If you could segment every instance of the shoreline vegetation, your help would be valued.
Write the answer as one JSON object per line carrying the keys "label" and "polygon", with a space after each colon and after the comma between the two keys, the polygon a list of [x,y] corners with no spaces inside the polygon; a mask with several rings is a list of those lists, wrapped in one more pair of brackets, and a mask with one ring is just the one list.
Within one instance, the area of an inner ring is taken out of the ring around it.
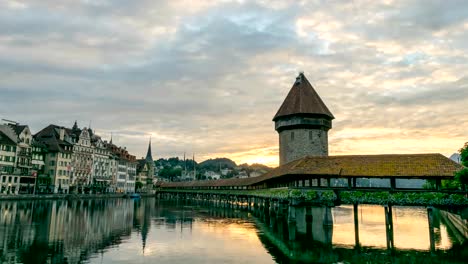
{"label": "shoreline vegetation", "polygon": [[[433,192],[401,192],[377,191],[373,192],[346,190],[336,192],[331,190],[285,189],[241,190],[175,190],[167,189],[158,191],[164,193],[177,193],[204,194],[244,196],[289,201],[293,204],[306,203],[316,205],[332,206],[342,204],[364,204],[387,205],[414,206],[431,206],[454,207],[468,207],[468,197],[464,194],[453,194]],[[93,199],[126,198],[130,197],[122,193],[117,194],[59,194],[37,195],[10,195],[0,196],[0,201],[13,200],[60,200]],[[155,197],[158,192],[156,194],[150,193],[142,193],[140,197]]]}
{"label": "shoreline vegetation", "polygon": [[303,202],[318,205],[323,205],[330,206],[342,204],[364,204],[387,205],[414,206],[431,206],[454,207],[468,207],[468,197],[464,194],[452,194],[433,192],[423,192],[419,193],[405,192],[398,192],[378,191],[374,192],[356,191],[339,191],[338,194],[332,190],[328,190],[282,189],[267,189],[263,190],[165,190],[162,192],[171,193],[193,193],[206,194],[229,195],[236,195],[272,199],[287,200],[295,204]]}

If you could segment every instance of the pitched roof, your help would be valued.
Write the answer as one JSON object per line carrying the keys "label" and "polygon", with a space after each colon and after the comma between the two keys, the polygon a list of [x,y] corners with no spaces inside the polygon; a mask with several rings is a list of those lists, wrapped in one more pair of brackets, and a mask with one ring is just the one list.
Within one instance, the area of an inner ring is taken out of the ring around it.
{"label": "pitched roof", "polygon": [[16,145],[17,143],[11,139],[11,137],[2,131],[0,129],[0,142],[1,144],[12,145]]}
{"label": "pitched roof", "polygon": [[240,179],[231,179],[212,181],[197,181],[176,183],[172,182],[162,184],[163,187],[216,186],[246,186],[256,184],[280,177],[288,177],[294,175],[305,175],[327,177],[357,177],[370,178],[389,177],[412,178],[442,177],[449,178],[453,177],[455,172],[461,169],[462,166],[440,154],[394,154],[392,155],[358,155],[336,156],[318,157],[320,156],[309,156],[283,165],[259,177]]}
{"label": "pitched roof", "polygon": [[462,168],[462,166],[442,155],[437,154],[395,154],[373,155],[350,155],[322,157],[316,156],[310,156],[283,165],[260,177],[271,178],[288,174],[324,175],[350,177],[447,177],[453,177],[455,172]]}
{"label": "pitched roof", "polygon": [[12,127],[8,125],[0,125],[0,130],[7,138],[8,136],[8,140],[12,141],[16,145],[18,141],[18,136]]}
{"label": "pitched roof", "polygon": [[[60,140],[58,132],[58,129],[62,128],[58,126],[51,124],[40,131],[34,135],[34,139],[46,145],[48,150],[48,151],[55,152],[71,152],[71,150],[66,150],[65,151],[64,146],[72,146],[72,144],[64,140]],[[63,128],[67,134],[69,129],[65,128]]]}
{"label": "pitched roof", "polygon": [[283,103],[274,117],[273,120],[274,121],[281,117],[297,114],[305,114],[324,115],[334,120],[334,117],[330,111],[312,86],[303,73],[300,73],[292,87]]}
{"label": "pitched roof", "polygon": [[9,124],[7,125],[9,126],[14,130],[17,135],[20,135],[27,126],[27,125],[10,124]]}

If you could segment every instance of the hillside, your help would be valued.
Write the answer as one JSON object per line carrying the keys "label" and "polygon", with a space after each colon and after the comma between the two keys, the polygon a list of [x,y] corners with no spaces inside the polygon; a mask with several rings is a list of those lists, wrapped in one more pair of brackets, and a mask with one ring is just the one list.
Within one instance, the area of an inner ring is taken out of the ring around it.
{"label": "hillside", "polygon": [[235,162],[227,158],[217,158],[213,159],[209,159],[198,164],[198,168],[208,170],[215,170],[224,169],[226,168],[233,169],[237,166]]}

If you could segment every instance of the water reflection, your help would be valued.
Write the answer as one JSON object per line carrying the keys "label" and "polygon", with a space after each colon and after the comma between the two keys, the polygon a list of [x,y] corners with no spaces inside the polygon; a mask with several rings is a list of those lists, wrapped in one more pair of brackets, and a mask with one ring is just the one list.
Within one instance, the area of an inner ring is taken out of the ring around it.
{"label": "water reflection", "polygon": [[393,233],[396,252],[388,253],[386,246],[385,214],[382,206],[358,206],[359,247],[356,247],[353,206],[328,207],[290,207],[280,204],[273,204],[265,210],[249,212],[224,208],[217,208],[203,204],[174,201],[164,202],[154,199],[130,200],[117,199],[109,200],[0,202],[0,263],[227,263],[350,262],[362,263],[369,262],[447,262],[462,263],[468,256],[466,236],[458,227],[466,222],[457,223],[453,215],[443,211],[434,210],[432,224],[436,253],[428,252],[430,248],[429,223],[426,208],[418,207],[393,207]]}

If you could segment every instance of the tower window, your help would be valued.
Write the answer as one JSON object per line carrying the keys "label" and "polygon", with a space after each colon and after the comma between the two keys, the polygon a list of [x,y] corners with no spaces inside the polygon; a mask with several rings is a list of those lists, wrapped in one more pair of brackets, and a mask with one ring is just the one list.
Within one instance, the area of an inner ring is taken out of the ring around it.
{"label": "tower window", "polygon": [[309,131],[309,140],[312,140],[313,139],[313,135],[312,131]]}
{"label": "tower window", "polygon": [[291,140],[294,140],[294,132],[291,132]]}

